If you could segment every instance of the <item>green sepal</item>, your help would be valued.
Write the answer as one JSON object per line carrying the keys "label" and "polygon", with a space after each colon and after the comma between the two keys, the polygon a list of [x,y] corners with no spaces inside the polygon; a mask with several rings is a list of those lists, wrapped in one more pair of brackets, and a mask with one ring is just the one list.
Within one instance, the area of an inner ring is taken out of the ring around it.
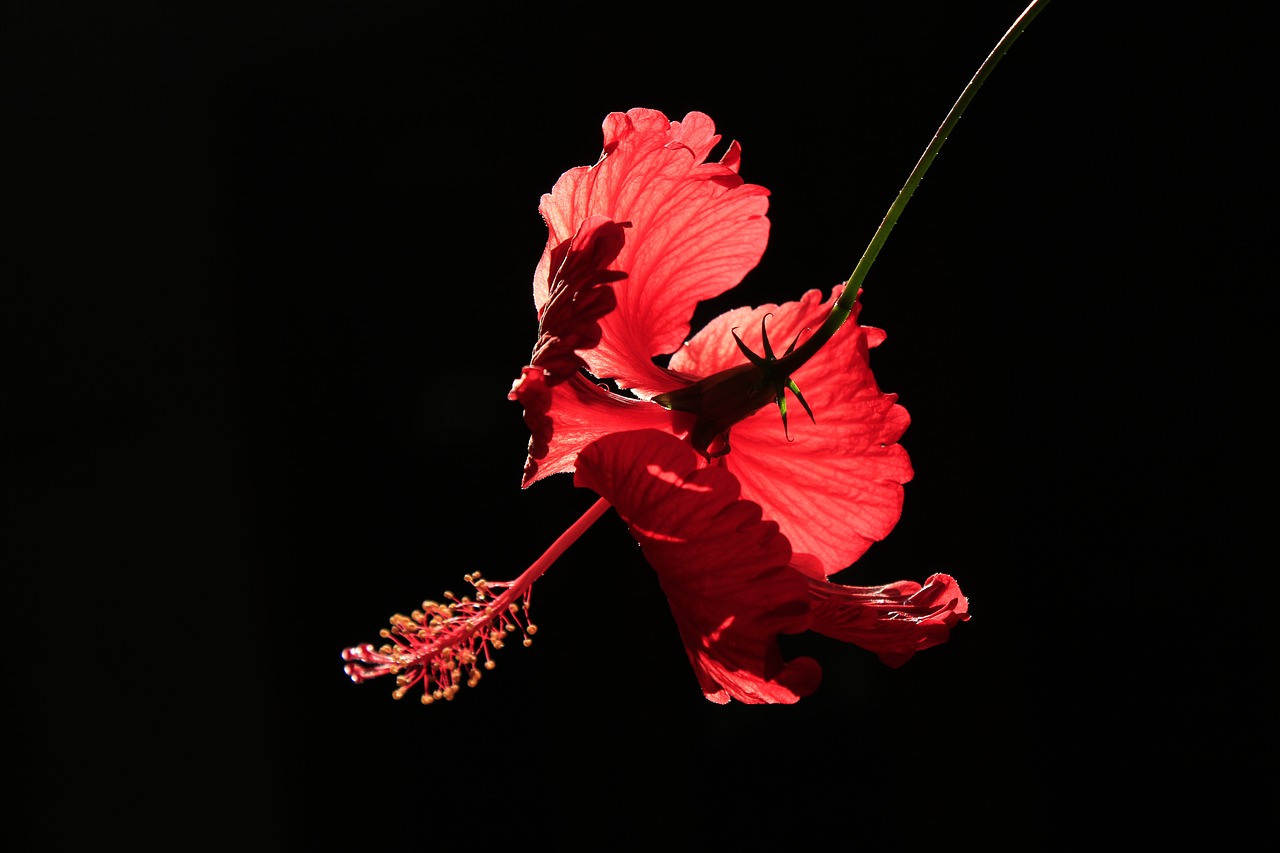
{"label": "green sepal", "polygon": [[[768,338],[765,321],[772,314],[766,314],[761,321],[761,332],[764,355],[760,356],[750,350],[737,334],[736,329],[730,331],[740,350],[750,363],[761,371],[763,382],[776,388],[775,401],[780,411],[785,436],[790,440],[787,419],[787,406],[785,392],[788,388],[797,398],[813,423],[817,424],[812,410],[794,381],[788,376],[778,376],[778,362]],[[799,333],[783,355],[788,357],[794,350],[799,338]]]}

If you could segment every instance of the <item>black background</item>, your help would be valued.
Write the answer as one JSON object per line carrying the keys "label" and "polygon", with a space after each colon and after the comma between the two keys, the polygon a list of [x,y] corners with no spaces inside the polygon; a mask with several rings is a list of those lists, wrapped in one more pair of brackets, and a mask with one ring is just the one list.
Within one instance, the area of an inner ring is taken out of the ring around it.
{"label": "black background", "polygon": [[480,688],[429,708],[345,678],[338,654],[475,569],[494,579],[514,578],[593,501],[566,476],[519,489],[527,431],[506,393],[534,342],[531,277],[546,235],[536,205],[564,169],[595,162],[606,113],[637,106],[709,113],[725,138],[743,143],[743,177],[771,189],[769,250],[740,287],[700,309],[693,328],[728,307],[794,299],[844,280],[960,89],[1022,8],[1020,2],[851,4],[835,19],[666,7],[592,14],[406,11],[374,4],[9,4],[3,34],[7,236],[4,332],[6,711],[7,839],[20,850],[66,849],[78,841],[275,849],[652,844],[755,849],[781,844],[909,851],[966,842],[1029,851],[1079,843],[1243,842],[1276,808],[1272,599],[1251,543],[1275,485],[1263,466],[1272,387],[1268,305],[1275,273],[1260,266],[1276,225],[1266,130],[1275,111],[1259,21],[1239,6],[1130,8],[1058,0],[1031,26],[976,97],[865,282],[862,321],[889,332],[872,364],[914,418],[903,441],[916,467],[899,527],[838,581],[870,583],[952,572],[970,598],[973,616],[948,642],[891,671],[865,651],[812,636],[786,638],[785,650],[819,658],[825,683],[795,707],[715,706],[701,697],[657,582],[616,515],[602,518],[534,588],[535,645],[504,649]]}

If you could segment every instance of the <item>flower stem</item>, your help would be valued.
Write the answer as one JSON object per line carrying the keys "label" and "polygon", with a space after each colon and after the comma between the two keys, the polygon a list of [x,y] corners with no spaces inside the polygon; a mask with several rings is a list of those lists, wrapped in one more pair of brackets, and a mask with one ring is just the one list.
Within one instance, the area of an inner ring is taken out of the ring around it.
{"label": "flower stem", "polygon": [[967,107],[1000,60],[1029,24],[1048,4],[1049,0],[1032,0],[986,58],[966,86],[935,134],[884,217],[824,323],[817,331],[794,352],[791,362],[797,367],[805,361],[836,332],[850,315],[867,274],[914,192]]}

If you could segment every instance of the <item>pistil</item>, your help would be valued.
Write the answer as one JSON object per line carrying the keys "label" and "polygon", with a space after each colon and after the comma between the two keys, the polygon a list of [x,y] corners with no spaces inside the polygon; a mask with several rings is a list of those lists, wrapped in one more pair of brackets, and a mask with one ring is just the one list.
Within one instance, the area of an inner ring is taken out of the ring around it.
{"label": "pistil", "polygon": [[[343,649],[344,671],[356,684],[385,675],[395,675],[396,688],[391,695],[400,700],[419,682],[423,687],[422,704],[431,704],[439,699],[452,700],[463,686],[476,687],[483,672],[496,666],[492,653],[504,646],[509,636],[518,629],[523,635],[523,645],[529,647],[538,627],[528,619],[528,610],[532,585],[611,505],[600,498],[514,581],[496,582],[485,580],[478,571],[463,576],[475,591],[475,598],[444,593],[445,602],[426,601],[409,615],[395,614],[390,619],[391,627],[380,630],[381,638],[392,641],[379,647],[364,644]],[[504,590],[491,600],[495,588]]]}

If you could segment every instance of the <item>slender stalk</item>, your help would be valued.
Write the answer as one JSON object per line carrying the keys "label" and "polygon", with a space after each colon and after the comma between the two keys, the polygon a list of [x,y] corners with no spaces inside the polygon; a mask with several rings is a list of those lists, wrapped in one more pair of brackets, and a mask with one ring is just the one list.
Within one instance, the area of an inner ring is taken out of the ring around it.
{"label": "slender stalk", "polygon": [[847,281],[844,289],[821,328],[792,353],[790,370],[805,362],[833,335],[849,316],[869,270],[916,189],[952,131],[976,94],[1004,55],[1032,21],[1048,4],[1050,0],[1032,0],[986,58],[961,93],[920,158],[874,234],[867,248]]}
{"label": "slender stalk", "polygon": [[425,648],[424,654],[435,656],[439,649],[458,644],[477,632],[486,630],[492,617],[506,613],[509,606],[528,594],[533,583],[590,527],[611,508],[611,504],[601,497],[576,521],[552,543],[545,552],[513,581],[490,585],[497,587],[506,586],[504,592],[485,609],[488,616],[474,623],[469,620],[462,622],[450,632],[439,637],[433,645]]}
{"label": "slender stalk", "polygon": [[554,541],[550,547],[511,584],[508,598],[513,599],[521,594],[557,560],[584,532],[610,509],[611,505],[606,499],[600,498],[572,525]]}

